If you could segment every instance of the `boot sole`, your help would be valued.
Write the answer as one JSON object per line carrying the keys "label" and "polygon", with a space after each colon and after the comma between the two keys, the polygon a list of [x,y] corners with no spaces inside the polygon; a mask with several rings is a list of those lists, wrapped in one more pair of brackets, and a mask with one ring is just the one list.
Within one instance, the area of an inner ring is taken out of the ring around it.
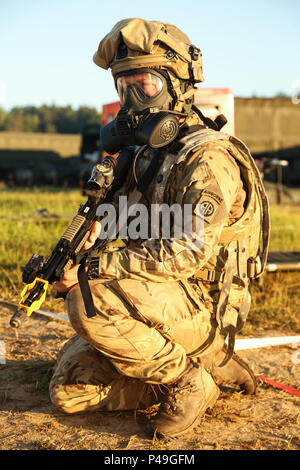
{"label": "boot sole", "polygon": [[[245,369],[248,373],[253,383],[253,387],[254,389],[251,395],[255,395],[257,391],[257,380],[252,370],[244,360],[239,357],[236,353],[234,353],[232,359]],[[245,390],[241,387],[240,388],[242,389],[243,393],[247,394]]]}
{"label": "boot sole", "polygon": [[216,402],[220,394],[220,390],[216,387],[211,394],[209,398],[209,404],[203,409],[200,408],[198,416],[195,419],[187,428],[178,432],[170,434],[171,433],[166,433],[158,432],[155,428],[154,431],[154,436],[165,438],[174,438],[179,437],[189,432],[195,427],[198,425],[201,419],[205,413],[207,409],[212,408]]}

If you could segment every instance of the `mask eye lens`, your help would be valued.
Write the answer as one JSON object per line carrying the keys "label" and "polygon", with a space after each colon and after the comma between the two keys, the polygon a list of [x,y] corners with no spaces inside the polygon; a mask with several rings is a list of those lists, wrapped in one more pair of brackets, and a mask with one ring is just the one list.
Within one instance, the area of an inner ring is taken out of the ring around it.
{"label": "mask eye lens", "polygon": [[126,91],[128,85],[135,85],[139,87],[143,91],[147,97],[155,97],[159,94],[162,89],[163,85],[161,78],[151,73],[136,73],[128,75],[121,76],[117,78],[116,84],[121,104],[124,102],[125,95]]}

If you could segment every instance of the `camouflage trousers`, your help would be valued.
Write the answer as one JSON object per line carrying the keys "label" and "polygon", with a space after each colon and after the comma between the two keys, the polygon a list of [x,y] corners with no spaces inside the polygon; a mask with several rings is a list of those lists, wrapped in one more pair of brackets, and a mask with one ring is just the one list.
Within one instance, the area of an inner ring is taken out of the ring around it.
{"label": "camouflage trousers", "polygon": [[211,308],[205,304],[188,283],[182,282],[164,282],[160,283],[130,279],[116,280],[101,279],[89,282],[97,314],[91,318],[87,317],[81,293],[78,284],[67,294],[66,303],[70,321],[77,334],[67,343],[59,354],[55,371],[50,383],[50,398],[56,406],[69,413],[102,408],[108,410],[124,410],[148,407],[156,401],[155,384],[165,384],[175,381],[185,368],[188,356],[196,357],[206,342],[205,354],[219,351],[224,343],[224,339],[212,321]]}

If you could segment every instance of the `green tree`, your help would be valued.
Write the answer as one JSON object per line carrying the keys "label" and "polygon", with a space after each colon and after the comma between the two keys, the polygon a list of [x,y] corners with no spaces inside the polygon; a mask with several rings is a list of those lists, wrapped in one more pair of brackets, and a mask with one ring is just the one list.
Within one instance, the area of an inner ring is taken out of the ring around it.
{"label": "green tree", "polygon": [[83,128],[88,125],[92,125],[96,124],[99,125],[101,116],[99,112],[94,108],[90,108],[86,106],[80,106],[77,112],[77,120],[78,132],[82,132]]}
{"label": "green tree", "polygon": [[0,131],[5,130],[5,122],[7,117],[7,113],[4,109],[0,108]]}
{"label": "green tree", "polygon": [[0,108],[0,130],[27,132],[38,132],[74,134],[81,133],[84,127],[88,125],[100,124],[101,115],[95,108],[91,108],[87,106],[81,106],[76,111],[70,106],[61,107],[53,104],[49,106],[44,104],[39,107],[32,106],[16,107],[7,112]]}

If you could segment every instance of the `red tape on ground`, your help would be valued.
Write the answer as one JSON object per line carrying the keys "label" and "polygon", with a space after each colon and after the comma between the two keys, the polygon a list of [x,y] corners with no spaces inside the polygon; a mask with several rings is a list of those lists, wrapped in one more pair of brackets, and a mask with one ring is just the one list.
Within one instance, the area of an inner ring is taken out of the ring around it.
{"label": "red tape on ground", "polygon": [[258,381],[265,383],[273,387],[283,390],[288,393],[300,397],[300,390],[299,390],[287,385],[278,383],[279,382],[274,381],[263,376],[258,376],[256,377]]}

